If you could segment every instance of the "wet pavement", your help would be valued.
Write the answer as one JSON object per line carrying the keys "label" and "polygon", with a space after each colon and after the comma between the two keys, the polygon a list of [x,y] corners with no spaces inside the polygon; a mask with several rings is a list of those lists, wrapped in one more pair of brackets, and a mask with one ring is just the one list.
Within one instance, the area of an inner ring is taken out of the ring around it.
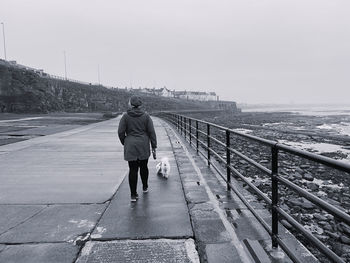
{"label": "wet pavement", "polygon": [[[177,132],[162,120],[153,117],[158,140],[158,159],[168,156],[172,170],[168,180],[157,175],[155,169],[158,160],[149,159],[149,193],[142,193],[142,184],[140,178],[138,184],[139,201],[131,203],[127,176],[128,167],[123,158],[123,148],[117,138],[117,128],[120,117],[115,119],[77,128],[0,147],[0,251],[0,262],[187,262],[259,262],[264,262],[290,262],[285,256],[280,261],[273,261],[268,246],[270,238],[236,196],[227,192],[225,186],[212,169],[208,168],[206,164]],[[270,214],[243,189],[240,189],[268,221]],[[291,239],[290,234],[286,233],[286,239]]]}
{"label": "wet pavement", "polygon": [[[195,262],[198,258],[193,239],[193,233],[187,206],[168,135],[159,120],[155,120],[159,145],[158,158],[167,156],[173,169],[168,180],[156,175],[155,168],[157,161],[150,159],[149,165],[150,171],[148,194],[142,194],[141,179],[138,184],[140,197],[137,203],[131,203],[128,182],[126,175],[128,170],[127,163],[123,159],[123,148],[117,138],[117,126],[120,118],[111,120],[93,124],[46,136],[6,145],[0,147],[0,181],[0,244],[0,262],[75,262],[79,257],[79,262],[126,262],[127,258],[131,260],[147,258],[147,252],[151,263],[155,262],[153,256],[158,255],[159,262],[170,262],[175,259],[179,262]],[[95,251],[91,257],[86,252],[88,248]],[[125,242],[125,240],[139,240],[143,245],[133,242]],[[130,252],[122,255],[117,251],[128,251],[130,247]]]}

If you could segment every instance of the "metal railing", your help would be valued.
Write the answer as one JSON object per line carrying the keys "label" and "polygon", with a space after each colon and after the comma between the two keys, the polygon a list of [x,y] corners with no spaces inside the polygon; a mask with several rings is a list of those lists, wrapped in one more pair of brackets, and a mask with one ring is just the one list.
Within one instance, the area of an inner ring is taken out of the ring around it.
{"label": "metal railing", "polygon": [[[285,211],[279,207],[279,185],[281,184],[291,189],[334,216],[339,220],[350,225],[350,215],[338,208],[328,203],[278,174],[278,168],[279,164],[278,159],[280,151],[304,158],[350,174],[350,164],[301,150],[272,141],[235,131],[226,127],[200,120],[173,113],[161,113],[160,115],[176,126],[177,130],[189,141],[190,145],[195,147],[197,152],[205,157],[209,166],[213,167],[225,181],[227,185],[227,189],[234,191],[272,238],[272,247],[277,248],[279,245],[294,262],[301,262],[293,253],[279,236],[278,231],[278,223],[280,218],[283,218],[326,256],[334,262],[345,262],[316,237]],[[270,147],[271,151],[271,170],[231,147],[231,134],[237,135],[244,138],[258,143]],[[260,190],[233,166],[231,162],[231,154],[235,154],[267,175],[271,176],[271,199]],[[255,210],[231,182],[231,176],[232,172],[242,180],[253,190],[255,194],[263,200],[271,207],[272,219],[271,228],[266,222]],[[225,133],[226,139],[225,143],[210,135],[213,127]],[[212,141],[226,149],[226,159],[211,148]],[[226,174],[212,161],[211,156],[215,156],[218,160],[226,166]],[[206,142],[201,139],[200,135],[204,136]],[[203,127],[204,131],[200,129],[199,124]],[[204,152],[200,149],[207,150]],[[195,140],[195,145],[192,141]]]}

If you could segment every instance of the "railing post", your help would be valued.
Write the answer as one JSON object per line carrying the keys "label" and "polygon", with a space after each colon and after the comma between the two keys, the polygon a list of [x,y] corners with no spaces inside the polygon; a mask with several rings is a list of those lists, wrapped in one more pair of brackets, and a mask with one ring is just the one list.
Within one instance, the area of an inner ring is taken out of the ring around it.
{"label": "railing post", "polygon": [[198,120],[196,120],[196,150],[198,154],[199,148],[199,139],[198,124]]}
{"label": "railing post", "polygon": [[210,166],[210,125],[211,124],[207,123],[207,156],[208,166]]}
{"label": "railing post", "polygon": [[180,120],[181,130],[181,135],[183,135],[183,118],[184,117],[180,116]]}
{"label": "railing post", "polygon": [[186,141],[187,131],[187,119],[188,118],[184,117],[184,137]]}
{"label": "railing post", "polygon": [[226,130],[226,156],[227,174],[227,190],[230,191],[231,173],[230,164],[231,166],[231,160],[230,141],[230,131],[228,130]]}
{"label": "railing post", "polygon": [[272,176],[272,224],[272,247],[277,249],[278,245],[277,239],[278,233],[278,213],[277,209],[278,203],[278,178],[277,180],[278,172],[278,150],[275,145],[271,148],[272,158],[272,163],[271,167],[272,172],[271,176]]}
{"label": "railing post", "polygon": [[176,128],[178,131],[178,116],[174,114],[174,116],[176,123]]}
{"label": "railing post", "polygon": [[192,133],[191,124],[191,120],[189,117],[189,134],[190,146],[192,146]]}

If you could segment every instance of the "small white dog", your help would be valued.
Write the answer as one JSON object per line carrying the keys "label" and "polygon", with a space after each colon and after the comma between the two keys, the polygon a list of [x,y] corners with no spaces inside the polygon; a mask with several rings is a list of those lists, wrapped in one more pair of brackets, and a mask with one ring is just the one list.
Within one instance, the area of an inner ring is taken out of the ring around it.
{"label": "small white dog", "polygon": [[161,160],[161,162],[156,165],[156,170],[158,175],[162,176],[167,179],[169,177],[170,171],[170,166],[169,161],[167,157],[163,157]]}

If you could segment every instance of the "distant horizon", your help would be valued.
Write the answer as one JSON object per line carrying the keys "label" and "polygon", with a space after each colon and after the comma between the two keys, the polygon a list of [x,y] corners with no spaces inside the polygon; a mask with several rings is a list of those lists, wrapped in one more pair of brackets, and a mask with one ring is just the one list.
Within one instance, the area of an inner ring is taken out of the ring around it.
{"label": "distant horizon", "polygon": [[283,107],[296,106],[349,106],[350,108],[350,102],[348,103],[322,103],[312,102],[306,103],[308,102],[300,103],[296,103],[298,102],[292,103],[246,103],[238,102],[236,103],[240,106],[262,106],[266,107],[273,106]]}

